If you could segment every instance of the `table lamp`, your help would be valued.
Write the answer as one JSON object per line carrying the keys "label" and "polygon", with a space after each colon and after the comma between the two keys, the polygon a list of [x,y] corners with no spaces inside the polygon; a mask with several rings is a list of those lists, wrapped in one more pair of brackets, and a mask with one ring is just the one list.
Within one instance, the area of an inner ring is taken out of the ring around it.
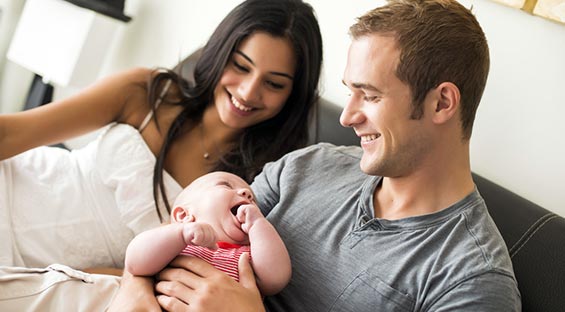
{"label": "table lamp", "polygon": [[76,0],[27,0],[12,39],[7,55],[9,60],[29,70],[35,74],[25,105],[25,110],[52,101],[53,84],[57,86],[66,86],[83,87],[95,81],[103,64],[104,57],[121,22],[128,22],[131,18],[123,14],[124,0],[118,1]]}

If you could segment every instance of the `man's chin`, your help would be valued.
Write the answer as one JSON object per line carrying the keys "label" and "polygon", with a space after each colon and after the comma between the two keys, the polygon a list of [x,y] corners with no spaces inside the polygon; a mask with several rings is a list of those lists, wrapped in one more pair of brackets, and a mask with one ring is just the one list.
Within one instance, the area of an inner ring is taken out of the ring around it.
{"label": "man's chin", "polygon": [[367,152],[364,152],[361,158],[360,163],[360,168],[363,172],[367,174],[372,174],[370,173],[372,170],[374,160],[373,162],[372,158],[371,160]]}
{"label": "man's chin", "polygon": [[382,168],[379,164],[376,159],[370,159],[364,155],[361,159],[360,163],[360,167],[361,171],[368,175],[378,176],[382,176],[383,172]]}

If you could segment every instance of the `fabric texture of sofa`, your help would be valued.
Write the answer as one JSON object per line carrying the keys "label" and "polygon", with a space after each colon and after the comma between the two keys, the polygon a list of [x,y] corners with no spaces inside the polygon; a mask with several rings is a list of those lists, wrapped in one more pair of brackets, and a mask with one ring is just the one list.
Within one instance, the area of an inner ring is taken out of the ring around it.
{"label": "fabric texture of sofa", "polygon": [[[490,181],[485,178],[473,173],[473,177],[479,191],[486,203],[490,213],[501,233],[509,250],[522,298],[523,311],[527,312],[540,311],[544,312],[565,311],[565,219],[529,201]],[[324,99],[320,99],[311,120],[310,131],[310,144],[321,142],[326,142],[338,145],[359,145],[360,140],[351,129],[342,127],[339,122],[339,118],[342,108],[335,104]],[[194,65],[200,55],[199,49],[181,62],[174,70],[191,81]]]}

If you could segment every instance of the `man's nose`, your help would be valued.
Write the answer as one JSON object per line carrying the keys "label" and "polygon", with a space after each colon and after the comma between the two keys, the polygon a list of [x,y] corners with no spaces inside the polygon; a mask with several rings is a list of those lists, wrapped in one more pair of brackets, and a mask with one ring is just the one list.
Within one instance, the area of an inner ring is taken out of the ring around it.
{"label": "man's nose", "polygon": [[361,123],[364,119],[363,115],[360,109],[360,105],[361,99],[354,95],[351,95],[348,100],[340,116],[340,124],[345,127],[353,127],[357,124]]}

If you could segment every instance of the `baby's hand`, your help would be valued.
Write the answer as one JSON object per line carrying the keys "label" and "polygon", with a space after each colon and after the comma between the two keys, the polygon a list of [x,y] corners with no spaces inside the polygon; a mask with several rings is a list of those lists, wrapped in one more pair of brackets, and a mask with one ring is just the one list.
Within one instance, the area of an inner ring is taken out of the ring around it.
{"label": "baby's hand", "polygon": [[183,237],[186,244],[198,246],[206,247],[213,250],[217,249],[216,241],[217,241],[215,232],[212,227],[212,226],[206,223],[194,222],[185,223],[183,229]]}
{"label": "baby's hand", "polygon": [[241,224],[242,230],[247,234],[249,234],[249,231],[253,225],[257,220],[264,219],[264,217],[259,209],[256,205],[248,204],[246,205],[241,205],[238,209],[236,217]]}

